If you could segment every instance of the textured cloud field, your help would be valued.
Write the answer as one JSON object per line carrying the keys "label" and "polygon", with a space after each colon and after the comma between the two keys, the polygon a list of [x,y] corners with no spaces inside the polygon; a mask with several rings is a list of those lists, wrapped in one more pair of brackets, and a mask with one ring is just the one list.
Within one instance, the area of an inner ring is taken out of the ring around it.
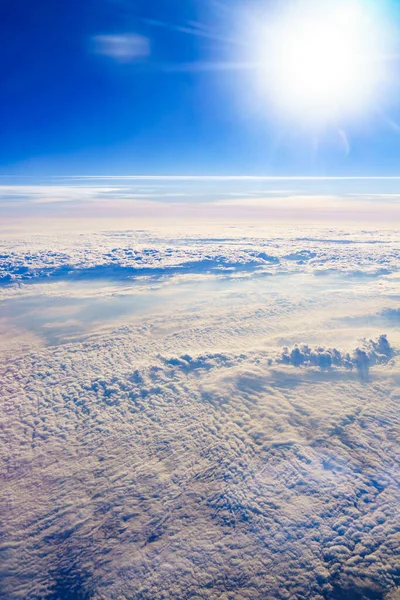
{"label": "textured cloud field", "polygon": [[0,596],[5,599],[161,600],[372,599],[396,598],[400,582],[399,444],[400,428],[399,235],[393,229],[310,227],[299,230],[282,225],[274,228],[261,226],[176,227],[174,231],[125,229],[63,235],[7,232],[0,251],[2,353],[0,360],[1,405],[0,410],[2,538]]}

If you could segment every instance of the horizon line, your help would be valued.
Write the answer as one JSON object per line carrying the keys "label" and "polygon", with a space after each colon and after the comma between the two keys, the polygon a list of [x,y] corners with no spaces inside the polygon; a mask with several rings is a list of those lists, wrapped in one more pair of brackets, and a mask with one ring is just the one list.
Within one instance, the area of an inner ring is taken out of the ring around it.
{"label": "horizon line", "polygon": [[369,181],[373,180],[377,181],[382,180],[400,180],[400,175],[384,176],[362,176],[358,175],[350,176],[274,176],[252,175],[64,175],[50,176],[51,179],[79,179],[130,180],[160,180],[183,181],[332,181],[361,180]]}

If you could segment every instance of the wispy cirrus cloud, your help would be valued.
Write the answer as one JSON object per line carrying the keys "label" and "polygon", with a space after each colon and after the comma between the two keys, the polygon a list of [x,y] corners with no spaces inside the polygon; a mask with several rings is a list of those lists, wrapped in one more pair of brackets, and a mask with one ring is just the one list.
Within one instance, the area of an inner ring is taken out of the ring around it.
{"label": "wispy cirrus cloud", "polygon": [[100,34],[92,37],[92,49],[95,54],[101,55],[112,59],[121,63],[127,63],[146,58],[150,55],[151,51],[150,41],[147,37],[133,33],[121,33],[119,34]]}
{"label": "wispy cirrus cloud", "polygon": [[0,185],[0,203],[5,201],[16,200],[28,201],[32,203],[67,202],[81,201],[101,198],[116,194],[121,191],[121,187],[99,187],[79,185],[73,185],[69,186],[61,185]]}

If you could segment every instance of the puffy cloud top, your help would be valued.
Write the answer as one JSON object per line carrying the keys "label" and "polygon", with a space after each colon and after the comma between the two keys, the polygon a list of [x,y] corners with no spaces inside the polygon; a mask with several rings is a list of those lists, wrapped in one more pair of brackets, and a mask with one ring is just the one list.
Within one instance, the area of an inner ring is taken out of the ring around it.
{"label": "puffy cloud top", "polygon": [[296,367],[304,366],[309,367],[317,367],[321,369],[328,369],[332,367],[340,367],[348,369],[356,368],[362,375],[367,375],[370,367],[379,364],[385,364],[395,355],[395,351],[391,346],[385,334],[381,334],[377,340],[364,340],[361,346],[354,349],[353,353],[343,352],[335,348],[327,348],[320,346],[313,348],[305,344],[296,345],[292,348],[284,347],[278,361],[283,363],[292,365]]}

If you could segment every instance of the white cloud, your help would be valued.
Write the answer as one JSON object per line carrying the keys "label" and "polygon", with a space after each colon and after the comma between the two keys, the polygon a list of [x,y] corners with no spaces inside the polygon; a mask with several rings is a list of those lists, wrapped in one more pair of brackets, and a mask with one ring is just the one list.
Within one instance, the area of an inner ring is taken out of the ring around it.
{"label": "white cloud", "polygon": [[395,588],[395,558],[398,531],[395,428],[399,417],[391,377],[396,368],[374,367],[369,384],[359,381],[357,374],[319,374],[290,367],[271,367],[266,353],[195,353],[173,356],[152,354],[144,327],[140,336],[126,329],[79,344],[38,351],[2,365],[3,401],[0,410],[4,444],[0,451],[8,470],[0,491],[3,510],[3,595],[8,598],[62,597],[63,590],[82,598],[162,598],[167,589],[170,598],[221,598],[228,591],[240,598],[336,598],[340,590],[354,598],[367,598],[372,589],[382,596]]}
{"label": "white cloud", "polygon": [[129,33],[123,34],[107,34],[97,35],[92,38],[93,48],[94,52],[100,55],[106,56],[113,59],[118,62],[124,63],[146,58],[150,55],[151,50],[150,45],[150,40],[146,37],[137,34]]}
{"label": "white cloud", "polygon": [[[229,237],[220,237],[221,233],[183,230],[178,227],[168,233],[163,230],[161,239],[155,233],[144,231],[112,232],[34,236],[34,241],[28,250],[24,238],[0,241],[0,277],[5,281],[13,282],[65,280],[77,278],[86,279],[106,279],[110,277],[128,281],[134,277],[147,276],[168,277],[183,274],[201,275],[206,274],[233,276],[242,273],[253,273],[315,275],[334,275],[357,278],[361,276],[382,279],[398,271],[399,258],[397,233],[370,231],[348,233],[339,229],[311,229],[295,230],[261,229],[259,235],[251,229],[245,232],[230,230]],[[76,197],[92,198],[93,192],[99,197],[114,193],[113,189],[85,190],[75,190]],[[53,189],[44,192],[40,187],[33,196],[36,201],[53,198]],[[67,199],[72,192],[68,187],[59,192],[59,198]],[[162,205],[158,203],[156,211],[162,211]],[[9,250],[10,243],[14,245],[12,254]],[[95,210],[101,210],[98,203]],[[171,209],[167,203],[166,212]]]}
{"label": "white cloud", "polygon": [[[2,530],[2,572],[0,595],[8,600],[66,598],[170,600],[266,600],[324,600],[381,598],[396,591],[399,520],[397,442],[400,368],[398,322],[398,279],[381,271],[399,272],[398,232],[390,231],[306,227],[238,228],[200,225],[156,230],[111,230],[10,234],[0,242],[1,272],[18,283],[2,287],[0,328],[7,336],[0,355],[0,439]],[[143,296],[145,311],[133,317],[128,312],[108,324],[107,315],[120,305],[137,308]],[[84,326],[79,339],[67,335],[80,319]],[[381,335],[382,321],[373,322],[372,316],[386,317],[387,337]],[[140,286],[127,278],[142,272]],[[109,274],[118,274],[122,279],[110,285]],[[54,342],[54,329],[68,330]],[[32,333],[23,337],[23,325]]]}
{"label": "white cloud", "polygon": [[87,201],[93,199],[100,199],[112,194],[115,195],[124,191],[125,188],[103,186],[99,187],[78,185],[0,185],[0,202],[12,201],[18,199],[33,203],[71,202],[78,201]]}

